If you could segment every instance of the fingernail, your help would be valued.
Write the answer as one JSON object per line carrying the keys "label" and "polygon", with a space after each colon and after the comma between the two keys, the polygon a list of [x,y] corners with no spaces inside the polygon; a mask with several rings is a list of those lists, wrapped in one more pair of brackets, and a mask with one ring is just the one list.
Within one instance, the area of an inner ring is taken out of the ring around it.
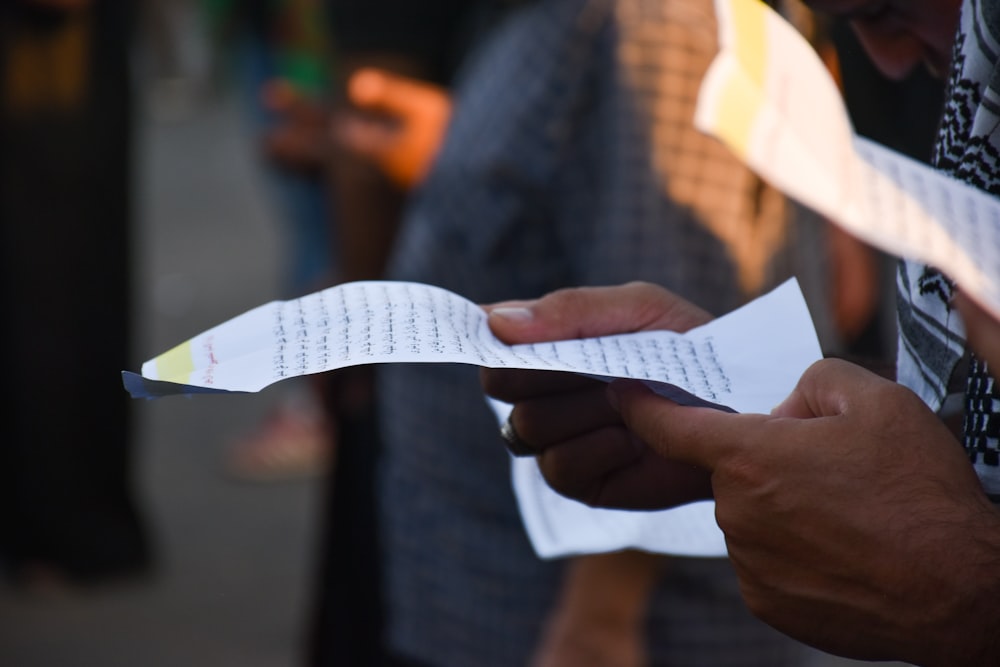
{"label": "fingernail", "polygon": [[534,316],[532,309],[525,307],[497,307],[490,310],[489,316],[502,318],[509,321],[520,323],[531,321]]}

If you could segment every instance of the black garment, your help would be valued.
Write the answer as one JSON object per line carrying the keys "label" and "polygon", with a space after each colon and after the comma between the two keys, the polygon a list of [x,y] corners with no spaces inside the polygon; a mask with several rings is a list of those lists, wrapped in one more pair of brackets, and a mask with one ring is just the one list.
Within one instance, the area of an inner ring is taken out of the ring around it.
{"label": "black garment", "polygon": [[[26,10],[17,2],[0,3],[0,278],[0,299],[5,311],[0,342],[3,358],[3,436],[0,440],[0,561],[16,573],[24,565],[45,564],[85,582],[143,571],[149,564],[149,550],[130,484],[130,402],[121,385],[120,370],[132,365],[129,357],[131,121],[127,52],[132,4],[124,0],[98,0],[80,18]],[[84,73],[75,96],[18,96],[8,74],[13,57],[56,39],[69,26],[76,26],[83,62],[75,71]]]}
{"label": "black garment", "polygon": [[925,67],[917,67],[908,77],[899,81],[889,79],[879,72],[861,46],[847,22],[838,22],[832,31],[843,76],[845,102],[856,132],[904,154],[926,163],[930,162],[943,106],[945,82],[930,75]]}
{"label": "black garment", "polygon": [[[378,437],[378,416],[370,387],[364,405],[345,408],[338,398],[344,386],[368,374],[368,369],[346,369],[329,374],[331,409],[337,429],[337,451],[324,497],[316,582],[306,643],[306,664],[312,667],[340,665],[363,665],[377,667],[419,667],[413,663],[387,653],[383,639],[385,612],[382,597],[381,567],[382,549],[376,512],[375,480],[381,447]],[[401,56],[418,63],[434,83],[449,85],[468,51],[518,0],[436,0],[425,2],[354,0],[326,0],[326,7],[335,58],[381,54]],[[370,378],[360,380],[361,384],[370,384]]]}
{"label": "black garment", "polygon": [[379,569],[380,547],[377,531],[374,490],[377,461],[381,450],[374,405],[356,414],[338,416],[338,446],[324,491],[319,564],[307,643],[307,664],[314,667],[341,665],[393,666],[383,649],[382,632],[384,626],[381,581]]}
{"label": "black garment", "polygon": [[408,57],[425,65],[432,81],[442,85],[450,84],[457,70],[475,43],[495,26],[509,10],[532,0],[431,0],[419,2],[404,0],[327,0],[327,14],[330,20],[330,30],[336,50],[344,54],[389,53]]}

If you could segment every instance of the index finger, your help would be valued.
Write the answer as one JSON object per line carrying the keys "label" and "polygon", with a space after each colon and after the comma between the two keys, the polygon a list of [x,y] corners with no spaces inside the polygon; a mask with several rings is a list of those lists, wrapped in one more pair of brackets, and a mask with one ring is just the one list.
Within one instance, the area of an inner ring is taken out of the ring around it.
{"label": "index finger", "polygon": [[744,448],[749,435],[772,418],[765,415],[731,413],[704,407],[684,406],[657,395],[639,381],[617,380],[608,386],[609,399],[617,408],[626,426],[641,440],[645,442],[663,457],[699,466],[713,472],[721,461]]}
{"label": "index finger", "polygon": [[[803,423],[811,419],[837,417],[856,410],[867,404],[878,405],[886,401],[889,393],[896,395],[902,390],[899,385],[851,363],[837,359],[827,359],[816,362],[806,370],[789,396],[768,415],[734,414],[703,408],[680,406],[656,395],[640,383],[632,381],[615,381],[609,388],[609,401],[616,403],[626,425],[662,455],[714,469],[722,458],[730,455],[754,442],[768,441],[774,443],[791,432],[774,430],[782,424]],[[910,395],[910,401],[919,401],[915,395]]]}
{"label": "index finger", "polygon": [[526,399],[554,394],[575,392],[600,381],[573,373],[568,373],[538,370],[525,370],[480,368],[480,380],[486,394],[494,398],[510,403],[516,403]]}

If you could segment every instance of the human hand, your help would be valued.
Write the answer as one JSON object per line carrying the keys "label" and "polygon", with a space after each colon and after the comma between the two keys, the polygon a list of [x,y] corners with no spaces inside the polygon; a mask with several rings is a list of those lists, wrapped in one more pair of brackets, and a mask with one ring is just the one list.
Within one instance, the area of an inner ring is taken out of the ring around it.
{"label": "human hand", "polygon": [[425,177],[440,147],[451,113],[451,99],[447,92],[438,86],[412,78],[400,76],[381,69],[363,68],[353,74],[348,82],[347,90],[348,98],[355,108],[336,115],[333,122],[333,138],[344,148],[373,161],[398,185],[406,190],[419,185]]}
{"label": "human hand", "polygon": [[[710,492],[707,472],[697,467],[661,458],[625,428],[619,415],[607,400],[607,384],[576,375],[550,372],[483,369],[481,376],[486,393],[514,405],[510,420],[521,439],[538,452],[539,467],[549,484],[557,491],[592,505],[638,508],[661,508],[707,497]],[[662,288],[646,283],[631,283],[624,286],[560,290],[535,301],[509,302],[488,306],[490,328],[502,341],[512,344],[580,338],[649,330],[685,331],[711,320],[710,314]]]}
{"label": "human hand", "polygon": [[260,92],[262,103],[266,110],[279,118],[278,122],[264,133],[262,140],[263,150],[268,159],[287,169],[304,173],[317,174],[327,162],[330,143],[326,133],[330,112],[323,104],[302,94],[288,80],[276,79],[264,84]]}
{"label": "human hand", "polygon": [[756,615],[783,632],[829,652],[869,660],[896,659],[923,665],[994,664],[992,629],[998,620],[995,564],[1000,556],[1000,521],[958,443],[939,420],[910,390],[840,360],[825,360],[811,366],[794,391],[771,415],[733,414],[678,405],[656,396],[638,383],[621,381],[609,388],[629,429],[663,456],[710,469],[717,514],[747,605]]}

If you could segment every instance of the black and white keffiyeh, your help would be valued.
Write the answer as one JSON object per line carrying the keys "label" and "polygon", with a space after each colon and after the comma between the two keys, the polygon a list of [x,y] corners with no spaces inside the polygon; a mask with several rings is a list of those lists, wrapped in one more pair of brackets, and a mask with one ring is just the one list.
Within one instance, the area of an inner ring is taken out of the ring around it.
{"label": "black and white keffiyeh", "polygon": [[[1000,394],[982,361],[972,357],[967,366],[962,362],[966,355],[963,324],[950,305],[954,285],[934,268],[910,262],[901,262],[897,275],[899,323],[898,380],[912,389],[934,410],[940,410],[949,396],[965,391],[965,446],[987,492],[1000,498]],[[1000,51],[1000,0],[965,0],[954,50],[948,92],[934,159],[937,168],[994,195],[1000,195],[1000,73],[997,69]],[[968,374],[958,371],[967,367]]]}

